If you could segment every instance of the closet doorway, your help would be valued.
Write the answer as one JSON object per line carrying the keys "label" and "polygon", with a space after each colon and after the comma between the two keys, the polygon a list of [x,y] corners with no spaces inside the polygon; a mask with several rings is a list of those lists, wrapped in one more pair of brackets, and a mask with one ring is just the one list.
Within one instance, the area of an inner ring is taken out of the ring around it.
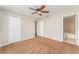
{"label": "closet doorway", "polygon": [[77,45],[78,40],[77,37],[77,16],[76,15],[73,15],[69,16],[63,17],[63,27],[64,37],[64,41],[63,39],[64,42]]}

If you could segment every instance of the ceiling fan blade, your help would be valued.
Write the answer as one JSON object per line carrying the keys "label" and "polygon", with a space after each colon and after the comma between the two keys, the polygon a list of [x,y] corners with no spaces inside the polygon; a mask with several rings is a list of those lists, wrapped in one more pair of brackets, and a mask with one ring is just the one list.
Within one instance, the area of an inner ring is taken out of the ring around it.
{"label": "ceiling fan blade", "polygon": [[49,11],[40,11],[43,13],[49,13]]}
{"label": "ceiling fan blade", "polygon": [[29,9],[33,10],[37,10],[36,9],[29,7]]}
{"label": "ceiling fan blade", "polygon": [[43,9],[47,6],[43,5],[39,8],[39,11],[43,10]]}
{"label": "ceiling fan blade", "polygon": [[33,12],[35,13],[31,13],[34,14],[38,12]]}

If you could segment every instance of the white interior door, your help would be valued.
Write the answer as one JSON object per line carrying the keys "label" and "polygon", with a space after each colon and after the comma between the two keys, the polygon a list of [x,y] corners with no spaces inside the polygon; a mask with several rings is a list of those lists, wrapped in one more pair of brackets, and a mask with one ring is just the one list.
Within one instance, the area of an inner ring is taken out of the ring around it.
{"label": "white interior door", "polygon": [[40,36],[44,36],[44,22],[42,21],[37,21],[37,35]]}
{"label": "white interior door", "polygon": [[8,25],[9,29],[8,27],[9,31],[9,42],[11,43],[16,42],[20,40],[21,40],[21,19],[16,17],[9,17],[9,20],[8,23],[9,21]]}

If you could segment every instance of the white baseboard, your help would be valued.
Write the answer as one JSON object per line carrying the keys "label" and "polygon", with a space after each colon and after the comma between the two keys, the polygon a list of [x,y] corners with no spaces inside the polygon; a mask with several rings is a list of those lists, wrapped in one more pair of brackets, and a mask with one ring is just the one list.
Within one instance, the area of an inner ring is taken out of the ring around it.
{"label": "white baseboard", "polygon": [[29,36],[31,37],[24,38],[18,41],[14,42],[10,42],[0,45],[0,47],[6,46],[11,44],[14,43],[22,41],[31,39],[35,37],[36,36]]}
{"label": "white baseboard", "polygon": [[22,39],[22,40],[26,40],[31,39],[35,37],[35,35],[33,36],[29,36]]}
{"label": "white baseboard", "polygon": [[12,43],[6,43],[2,45],[0,45],[0,47],[6,46]]}
{"label": "white baseboard", "polygon": [[62,42],[64,41],[56,38],[54,38],[47,36],[43,36],[46,38],[47,38],[58,41]]}

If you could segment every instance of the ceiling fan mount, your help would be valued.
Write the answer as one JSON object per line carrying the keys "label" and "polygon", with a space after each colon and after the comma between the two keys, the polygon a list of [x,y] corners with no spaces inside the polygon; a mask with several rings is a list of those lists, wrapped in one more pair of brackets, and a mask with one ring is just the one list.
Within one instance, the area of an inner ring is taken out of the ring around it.
{"label": "ceiling fan mount", "polygon": [[41,11],[38,9],[36,9],[36,11]]}

